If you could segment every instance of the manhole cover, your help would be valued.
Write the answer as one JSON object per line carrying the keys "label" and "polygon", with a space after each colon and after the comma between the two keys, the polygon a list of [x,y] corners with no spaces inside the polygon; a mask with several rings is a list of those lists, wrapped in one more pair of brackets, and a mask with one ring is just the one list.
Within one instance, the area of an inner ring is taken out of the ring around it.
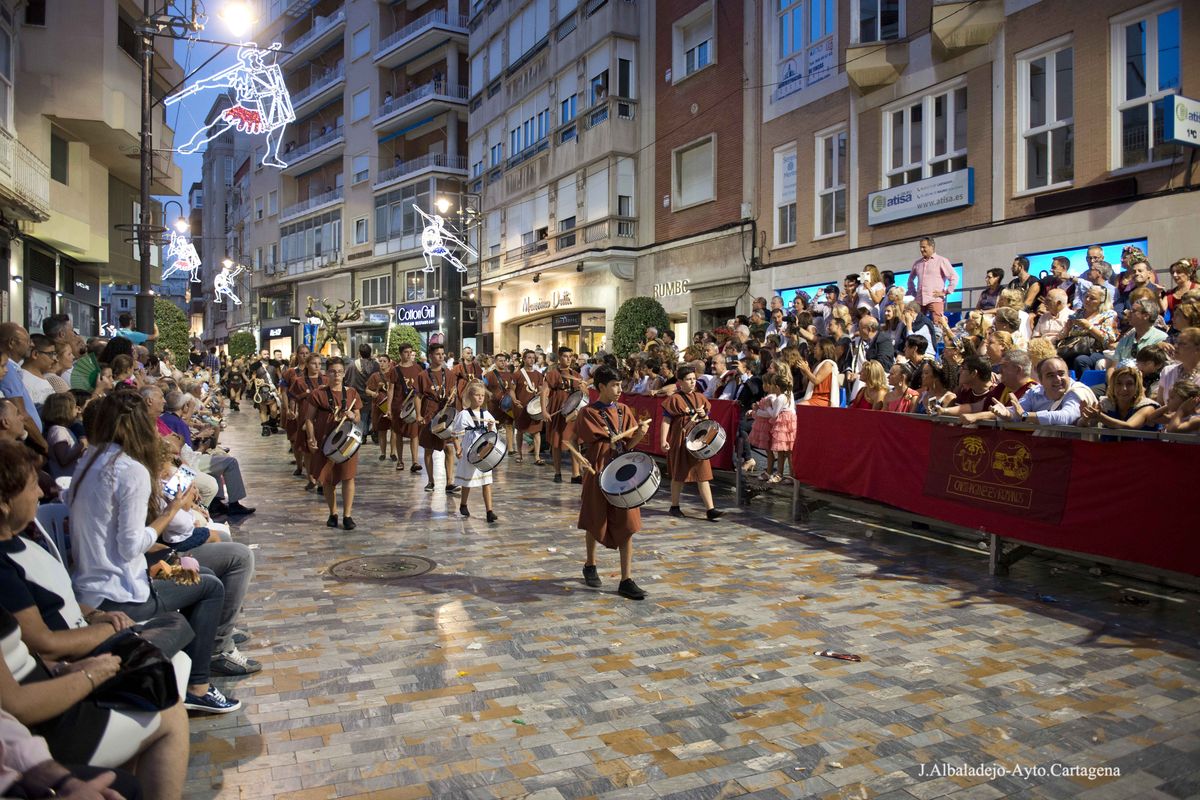
{"label": "manhole cover", "polygon": [[436,566],[435,562],[419,556],[393,554],[354,558],[339,562],[330,568],[330,574],[336,579],[346,581],[386,581],[422,575],[430,571]]}

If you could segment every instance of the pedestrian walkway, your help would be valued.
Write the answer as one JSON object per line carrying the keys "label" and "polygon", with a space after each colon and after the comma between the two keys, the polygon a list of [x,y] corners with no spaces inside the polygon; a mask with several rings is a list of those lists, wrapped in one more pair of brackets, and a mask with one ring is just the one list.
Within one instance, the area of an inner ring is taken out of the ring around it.
{"label": "pedestrian walkway", "polygon": [[[616,552],[600,553],[601,590],[581,583],[582,535],[574,527],[579,487],[551,482],[551,469],[507,462],[498,470],[498,525],[487,525],[478,496],[470,520],[457,515],[458,497],[424,493],[425,476],[395,471],[369,444],[361,450],[354,532],[327,529],[325,504],[292,476],[283,436],[260,438],[253,413],[232,414],[225,441],[237,449],[258,512],[235,529],[235,536],[255,549],[259,569],[243,617],[254,638],[242,649],[265,664],[258,676],[224,683],[246,704],[236,715],[194,719],[188,798],[567,798],[985,798],[1010,797],[1156,798],[1200,796],[1200,683],[1197,596],[1090,577],[1086,564],[1025,559],[1007,580],[987,578],[985,553],[895,535],[827,512],[798,527],[741,509],[712,524],[684,504],[690,519],[668,518],[662,494],[650,504],[635,544],[634,576],[650,595],[643,603],[618,598]],[[340,582],[328,570],[347,558],[393,554],[419,556],[437,563],[428,574],[387,582]],[[862,655],[859,663],[814,656],[825,648]]]}

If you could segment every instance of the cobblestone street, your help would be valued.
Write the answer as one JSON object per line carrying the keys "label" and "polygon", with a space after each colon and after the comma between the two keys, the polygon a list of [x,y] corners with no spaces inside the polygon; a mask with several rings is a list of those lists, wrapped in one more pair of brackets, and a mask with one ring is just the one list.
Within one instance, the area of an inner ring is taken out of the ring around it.
{"label": "cobblestone street", "polygon": [[[260,438],[253,412],[232,413],[225,441],[241,460],[257,512],[235,528],[235,537],[254,548],[259,568],[241,621],[254,637],[241,649],[265,664],[258,676],[220,683],[246,704],[226,717],[195,717],[187,798],[613,798],[1152,798],[1200,796],[1200,684],[1197,595],[1089,575],[1087,563],[1028,558],[1006,580],[988,578],[985,552],[891,533],[834,510],[814,513],[807,525],[784,524],[782,509],[736,509],[727,489],[717,499],[731,511],[719,524],[704,521],[693,496],[688,520],[667,517],[665,487],[644,511],[644,530],[635,539],[634,576],[650,596],[642,603],[617,597],[617,553],[600,552],[601,590],[586,589],[581,578],[583,536],[575,527],[579,487],[551,482],[552,469],[507,461],[498,470],[496,526],[484,523],[481,497],[472,497],[472,518],[458,516],[458,497],[422,491],[426,476],[396,471],[369,442],[361,450],[354,531],[327,529],[325,504],[292,475],[284,436]],[[338,582],[328,569],[347,558],[401,553],[431,559],[433,571],[388,583]],[[825,648],[862,655],[861,664],[813,656]],[[1120,775],[1061,774],[1105,768]]]}

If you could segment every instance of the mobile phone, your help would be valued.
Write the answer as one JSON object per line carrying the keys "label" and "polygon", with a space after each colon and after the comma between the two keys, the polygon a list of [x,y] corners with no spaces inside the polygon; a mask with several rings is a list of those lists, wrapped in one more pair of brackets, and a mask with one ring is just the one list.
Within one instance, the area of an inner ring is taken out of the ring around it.
{"label": "mobile phone", "polygon": [[168,500],[173,500],[180,494],[187,491],[192,485],[198,474],[188,466],[181,466],[172,477],[163,482],[163,492]]}

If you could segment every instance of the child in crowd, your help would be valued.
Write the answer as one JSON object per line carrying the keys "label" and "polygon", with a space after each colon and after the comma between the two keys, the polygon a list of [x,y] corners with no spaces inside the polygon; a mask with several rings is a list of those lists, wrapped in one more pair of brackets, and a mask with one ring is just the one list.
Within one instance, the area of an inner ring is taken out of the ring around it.
{"label": "child in crowd", "polygon": [[137,383],[134,377],[134,361],[130,356],[122,354],[115,357],[111,364],[111,377],[113,385],[124,383],[130,386],[136,387]]}
{"label": "child in crowd", "polygon": [[760,480],[767,481],[773,472],[775,456],[771,446],[771,425],[780,392],[778,380],[780,376],[773,371],[762,376],[764,396],[749,413],[753,418],[753,424],[749,436],[749,440],[752,447],[767,453],[767,467],[759,476]]}
{"label": "child in crowd", "polygon": [[42,416],[48,449],[47,468],[54,479],[72,475],[77,461],[87,445],[86,438],[77,438],[72,429],[79,416],[79,410],[74,396],[69,393],[55,393],[47,398],[42,409]]}
{"label": "child in crowd", "polygon": [[472,488],[481,487],[488,523],[495,523],[498,518],[493,509],[492,491],[493,477],[491,471],[483,472],[477,469],[464,455],[481,435],[496,428],[496,420],[486,407],[487,389],[482,381],[472,380],[463,391],[464,409],[459,411],[452,424],[457,459],[454,478],[455,484],[462,489],[459,510],[462,517],[469,517],[468,500]]}
{"label": "child in crowd", "polygon": [[770,427],[770,457],[774,459],[776,468],[769,478],[770,483],[779,483],[787,473],[787,468],[795,438],[797,424],[791,372],[785,368],[774,375],[774,383],[778,390]]}

